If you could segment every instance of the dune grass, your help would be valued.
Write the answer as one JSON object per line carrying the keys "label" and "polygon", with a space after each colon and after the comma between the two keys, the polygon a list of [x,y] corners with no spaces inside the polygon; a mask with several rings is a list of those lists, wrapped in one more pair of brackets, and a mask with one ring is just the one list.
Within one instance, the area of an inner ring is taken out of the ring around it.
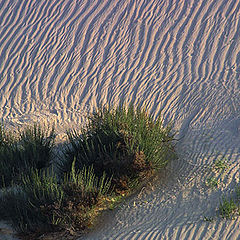
{"label": "dune grass", "polygon": [[113,183],[119,188],[123,190],[128,189],[132,181],[149,176],[155,170],[164,167],[170,159],[176,156],[172,144],[173,138],[170,126],[164,128],[160,116],[154,121],[152,116],[147,113],[147,111],[139,108],[120,106],[114,109],[108,108],[100,108],[89,117],[87,125],[79,132],[70,129],[67,133],[69,142],[64,151],[64,157],[59,167],[62,173],[69,172],[74,158],[76,158],[76,168],[81,169],[85,166],[93,166],[95,174],[100,176],[104,171],[108,177],[113,177]]}
{"label": "dune grass", "polygon": [[41,169],[48,167],[53,158],[53,151],[55,136],[54,128],[50,128],[39,124],[34,124],[32,127],[28,127],[16,134],[11,133],[6,131],[1,124],[0,129],[0,187],[7,186],[14,182],[19,180],[20,175],[24,173],[28,173],[32,168]]}
{"label": "dune grass", "polygon": [[238,185],[235,189],[235,191],[228,197],[224,196],[220,202],[219,207],[219,213],[223,218],[230,219],[234,219],[235,217],[240,215],[240,186]]}
{"label": "dune grass", "polygon": [[28,233],[39,233],[51,231],[67,230],[73,232],[84,230],[93,224],[97,215],[106,209],[112,209],[128,194],[134,192],[136,186],[148,179],[159,169],[165,166],[169,160],[176,157],[173,145],[173,137],[170,126],[164,127],[160,117],[155,120],[145,109],[135,108],[131,105],[128,109],[122,105],[115,108],[100,108],[88,117],[87,125],[79,131],[73,130],[67,130],[68,139],[61,155],[61,161],[57,163],[58,172],[52,164],[55,135],[54,128],[47,128],[36,124],[21,131],[16,135],[12,135],[1,126],[0,131],[0,170],[2,193],[0,197],[0,219],[9,220],[19,232]]}
{"label": "dune grass", "polygon": [[34,169],[27,175],[23,175],[21,178],[20,184],[12,188],[3,190],[0,196],[0,219],[9,220],[18,232],[40,234],[44,232],[66,230],[78,231],[83,230],[91,224],[93,223],[96,215],[98,215],[98,208],[105,206],[100,204],[108,195],[110,193],[111,179],[107,179],[105,174],[100,179],[94,175],[92,168],[85,168],[81,171],[76,172],[74,166],[71,173],[65,176],[64,181],[60,182],[52,169],[40,170]]}
{"label": "dune grass", "polygon": [[17,231],[21,232],[40,231],[44,229],[49,231],[54,223],[54,211],[57,206],[60,206],[63,198],[63,191],[59,186],[55,175],[50,174],[50,172],[41,171],[33,168],[32,171],[27,175],[22,176],[18,186],[13,187],[15,188],[6,189],[2,192],[0,200],[1,205],[0,209],[1,219],[9,220]]}
{"label": "dune grass", "polygon": [[220,203],[219,210],[220,214],[223,218],[230,219],[234,218],[234,214],[235,216],[238,211],[239,213],[239,207],[235,200],[231,197],[232,198],[228,199],[224,197],[223,197],[221,202]]}

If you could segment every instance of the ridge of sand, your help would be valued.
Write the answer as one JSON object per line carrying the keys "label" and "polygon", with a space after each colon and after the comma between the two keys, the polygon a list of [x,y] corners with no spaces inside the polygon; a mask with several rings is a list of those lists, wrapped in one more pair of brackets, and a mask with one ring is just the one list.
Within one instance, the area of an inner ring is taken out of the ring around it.
{"label": "ridge of sand", "polygon": [[[238,220],[226,221],[219,218],[213,222],[203,222],[203,215],[214,215],[222,194],[232,190],[239,181],[240,133],[240,2],[233,0],[154,0],[150,1],[138,0],[85,0],[81,1],[61,0],[1,0],[0,5],[0,117],[6,125],[15,127],[34,121],[54,121],[60,133],[66,128],[80,126],[86,113],[98,105],[107,103],[114,104],[124,99],[129,103],[144,105],[156,116],[161,112],[165,122],[172,121],[180,139],[177,145],[177,149],[180,156],[179,160],[169,165],[166,175],[166,181],[161,180],[153,192],[143,191],[141,198],[131,200],[125,204],[110,217],[105,220],[103,225],[89,235],[89,239],[240,239]],[[209,190],[204,183],[209,173],[207,169],[219,156],[227,159],[230,166],[227,173],[221,179],[221,186],[216,190]]]}

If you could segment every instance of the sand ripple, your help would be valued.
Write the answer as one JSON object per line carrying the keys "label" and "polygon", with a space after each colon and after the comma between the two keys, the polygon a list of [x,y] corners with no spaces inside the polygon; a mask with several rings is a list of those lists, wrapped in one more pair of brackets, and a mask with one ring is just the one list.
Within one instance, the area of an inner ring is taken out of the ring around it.
{"label": "sand ripple", "polygon": [[[179,131],[178,137],[182,139],[177,144],[180,159],[169,167],[166,174],[168,180],[159,186],[151,193],[146,193],[139,199],[134,199],[127,203],[95,233],[90,235],[90,239],[240,239],[237,220],[229,221],[218,220],[212,223],[202,221],[204,214],[214,214],[222,193],[234,188],[234,184],[239,181],[240,135],[240,2],[235,0],[218,0],[214,1],[204,0],[154,0],[150,1],[138,0],[82,0],[15,0],[1,0],[0,5],[0,117],[6,124],[18,126],[27,122],[42,120],[55,121],[58,127],[64,129],[70,126],[78,126],[83,122],[84,114],[100,104],[117,103],[122,100],[146,106],[156,116],[161,112],[166,121],[173,121],[175,129]],[[209,191],[204,184],[208,171],[207,166],[214,162],[220,156],[229,160],[228,174],[221,178],[222,185],[217,191]],[[135,207],[132,201],[138,201]]]}

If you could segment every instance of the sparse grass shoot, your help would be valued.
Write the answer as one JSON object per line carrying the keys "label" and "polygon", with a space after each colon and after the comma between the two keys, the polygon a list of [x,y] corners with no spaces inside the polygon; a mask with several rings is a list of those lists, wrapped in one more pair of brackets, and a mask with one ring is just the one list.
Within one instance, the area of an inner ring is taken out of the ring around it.
{"label": "sparse grass shoot", "polygon": [[228,168],[228,164],[226,159],[224,158],[217,158],[219,159],[215,162],[214,166],[215,170],[219,171],[223,171],[227,169]]}
{"label": "sparse grass shoot", "polygon": [[206,184],[207,186],[213,188],[217,188],[219,184],[219,182],[217,178],[215,177],[211,177],[207,179]]}
{"label": "sparse grass shoot", "polygon": [[238,207],[234,200],[232,199],[234,198],[230,198],[229,200],[224,197],[223,198],[221,202],[220,201],[219,211],[221,216],[228,219],[232,219],[236,213],[238,209]]}

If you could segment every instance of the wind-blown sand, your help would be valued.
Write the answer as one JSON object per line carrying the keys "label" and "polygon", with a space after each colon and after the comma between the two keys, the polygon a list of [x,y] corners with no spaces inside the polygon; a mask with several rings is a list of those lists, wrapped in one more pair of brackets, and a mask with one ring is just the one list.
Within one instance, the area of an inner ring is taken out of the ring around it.
{"label": "wind-blown sand", "polygon": [[[16,127],[29,122],[42,120],[55,121],[59,133],[69,127],[80,126],[87,112],[100,104],[117,103],[122,100],[136,104],[145,105],[156,117],[160,112],[166,122],[172,121],[180,139],[177,144],[178,160],[168,166],[165,174],[152,189],[148,186],[137,196],[128,201],[106,218],[102,224],[85,238],[90,239],[240,239],[239,218],[227,221],[217,217],[213,222],[203,221],[204,216],[216,216],[216,209],[223,194],[231,191],[239,181],[240,149],[240,1],[234,0],[108,0],[34,0],[1,0],[0,5],[0,117],[6,125]],[[208,167],[219,157],[227,158],[229,167],[225,174],[217,176],[220,182],[219,188],[214,190],[206,187],[205,181],[212,173]]]}

